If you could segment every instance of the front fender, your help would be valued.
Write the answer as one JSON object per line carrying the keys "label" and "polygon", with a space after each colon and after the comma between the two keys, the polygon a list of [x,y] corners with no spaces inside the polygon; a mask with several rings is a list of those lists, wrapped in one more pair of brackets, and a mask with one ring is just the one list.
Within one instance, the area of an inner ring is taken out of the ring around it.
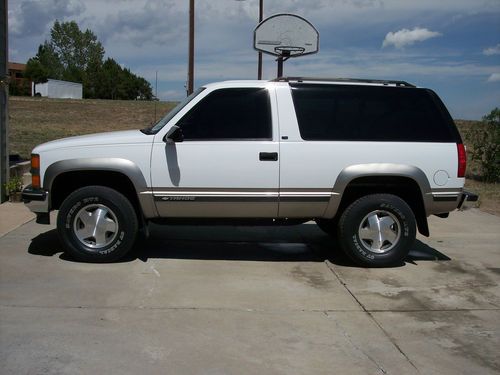
{"label": "front fender", "polygon": [[156,217],[157,213],[151,194],[140,194],[149,190],[144,175],[139,167],[132,161],[122,158],[79,158],[77,159],[68,159],[55,162],[46,168],[43,178],[43,188],[50,192],[54,181],[61,173],[80,171],[108,171],[117,172],[122,174],[129,178],[133,185],[137,194],[138,199],[145,217]]}

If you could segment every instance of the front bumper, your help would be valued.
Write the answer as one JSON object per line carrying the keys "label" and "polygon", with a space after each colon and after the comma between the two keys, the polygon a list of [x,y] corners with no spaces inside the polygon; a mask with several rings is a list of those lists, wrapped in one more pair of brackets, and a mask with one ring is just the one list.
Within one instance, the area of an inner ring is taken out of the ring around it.
{"label": "front bumper", "polygon": [[466,190],[463,190],[459,202],[457,209],[461,209],[465,201],[471,202],[475,202],[477,201],[479,196],[476,194]]}
{"label": "front bumper", "polygon": [[45,190],[41,189],[33,189],[32,185],[28,185],[22,192],[22,199],[25,205],[33,212],[37,215],[37,222],[39,223],[48,224],[49,208],[49,192]]}

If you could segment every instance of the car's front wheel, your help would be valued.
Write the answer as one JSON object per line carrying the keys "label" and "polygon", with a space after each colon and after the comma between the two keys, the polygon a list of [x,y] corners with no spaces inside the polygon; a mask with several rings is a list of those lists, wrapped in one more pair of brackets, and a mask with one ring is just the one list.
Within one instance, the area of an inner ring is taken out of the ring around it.
{"label": "car's front wheel", "polygon": [[342,248],[347,255],[357,263],[361,265],[375,267],[388,266],[402,263],[406,257],[415,240],[416,234],[416,222],[413,212],[406,202],[397,196],[389,194],[372,194],[360,198],[347,207],[341,216],[338,227],[338,237]]}
{"label": "car's front wheel", "polygon": [[128,199],[117,191],[107,187],[99,186],[87,186],[79,189],[70,194],[62,203],[59,210],[57,222],[57,228],[59,236],[67,252],[77,260],[91,262],[108,262],[115,261],[122,257],[133,247],[138,231],[138,220],[134,208]]}

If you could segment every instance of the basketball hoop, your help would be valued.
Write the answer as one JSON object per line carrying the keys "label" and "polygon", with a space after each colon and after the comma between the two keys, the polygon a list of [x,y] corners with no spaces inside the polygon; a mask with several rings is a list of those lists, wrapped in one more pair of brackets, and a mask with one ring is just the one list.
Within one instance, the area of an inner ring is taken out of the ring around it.
{"label": "basketball hoop", "polygon": [[283,62],[292,57],[298,57],[310,54],[317,53],[319,48],[319,33],[309,21],[299,16],[292,14],[277,14],[267,18],[258,24],[254,31],[254,49],[267,54],[277,56],[278,68],[278,78],[283,75]]}
{"label": "basketball hoop", "polygon": [[305,50],[306,49],[302,47],[282,46],[278,46],[280,47],[276,47],[273,49],[277,52],[278,56],[280,55],[288,58],[291,57],[296,57],[303,54]]}

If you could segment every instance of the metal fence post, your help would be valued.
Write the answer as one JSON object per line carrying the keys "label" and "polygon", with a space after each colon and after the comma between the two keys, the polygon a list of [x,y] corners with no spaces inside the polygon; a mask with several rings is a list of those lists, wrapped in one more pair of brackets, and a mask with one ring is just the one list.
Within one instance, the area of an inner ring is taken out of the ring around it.
{"label": "metal fence post", "polygon": [[0,114],[0,202],[4,202],[6,199],[6,192],[5,185],[8,181],[9,177],[9,169],[8,134],[8,84],[7,80],[8,60],[8,28],[7,23],[8,21],[7,0],[0,0],[0,17],[1,22],[0,33]]}

